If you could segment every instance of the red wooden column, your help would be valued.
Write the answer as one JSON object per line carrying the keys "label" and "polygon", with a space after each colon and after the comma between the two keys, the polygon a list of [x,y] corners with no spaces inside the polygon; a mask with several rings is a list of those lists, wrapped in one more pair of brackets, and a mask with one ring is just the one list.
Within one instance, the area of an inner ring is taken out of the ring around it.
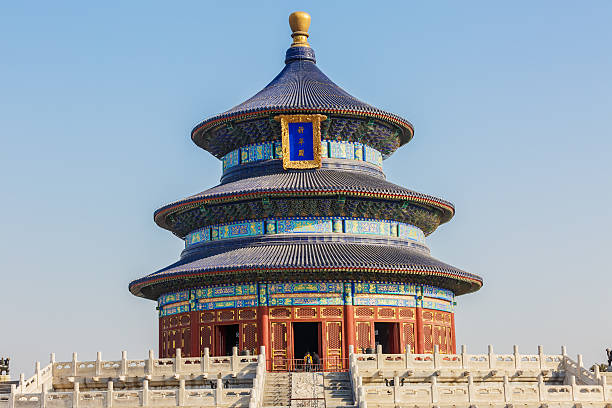
{"label": "red wooden column", "polygon": [[345,282],[343,285],[344,316],[344,321],[346,345],[346,349],[343,354],[348,358],[348,352],[349,346],[353,345],[354,352],[358,352],[357,348],[356,339],[356,328],[354,318],[353,293],[353,284],[349,282]]}
{"label": "red wooden column", "polygon": [[421,307],[417,307],[416,310],[416,340],[415,345],[417,354],[421,354],[424,353],[424,333],[422,313],[423,311]]}
{"label": "red wooden column", "polygon": [[191,341],[191,348],[189,356],[194,357],[200,357],[200,325],[199,312],[193,310],[190,314],[190,319]]}
{"label": "red wooden column", "polygon": [[455,321],[454,312],[451,312],[451,348],[452,354],[456,354],[456,338],[455,325]]}
{"label": "red wooden column", "polygon": [[348,357],[348,349],[351,344],[354,348],[355,352],[357,352],[355,336],[356,335],[354,319],[354,309],[353,305],[345,304],[344,309],[345,330],[346,334],[345,339],[346,337],[346,354]]}
{"label": "red wooden column", "polygon": [[161,315],[158,319],[158,323],[159,343],[158,354],[159,358],[163,358],[167,357],[163,354],[165,354],[163,350],[163,330],[162,319]]}
{"label": "red wooden column", "polygon": [[258,306],[257,322],[259,337],[259,345],[265,347],[266,358],[269,360],[271,357],[270,330],[269,327],[269,310],[268,306]]}

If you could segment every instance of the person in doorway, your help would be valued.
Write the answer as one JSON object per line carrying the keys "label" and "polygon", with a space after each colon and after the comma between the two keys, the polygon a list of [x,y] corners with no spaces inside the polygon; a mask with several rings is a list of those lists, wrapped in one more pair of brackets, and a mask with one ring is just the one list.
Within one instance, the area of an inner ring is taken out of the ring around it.
{"label": "person in doorway", "polygon": [[307,351],[304,357],[304,363],[305,371],[311,371],[312,368],[313,358],[309,351]]}

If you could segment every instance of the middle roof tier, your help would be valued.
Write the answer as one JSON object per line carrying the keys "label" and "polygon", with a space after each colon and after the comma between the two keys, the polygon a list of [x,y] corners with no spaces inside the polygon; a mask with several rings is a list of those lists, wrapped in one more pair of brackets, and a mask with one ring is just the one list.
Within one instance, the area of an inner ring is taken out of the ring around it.
{"label": "middle roof tier", "polygon": [[313,170],[290,170],[260,175],[220,184],[208,190],[167,205],[157,210],[154,215],[155,222],[161,227],[169,230],[181,238],[193,231],[209,225],[244,220],[275,217],[324,216],[331,217],[356,217],[391,220],[410,224],[418,227],[427,235],[431,234],[440,224],[449,221],[455,213],[453,203],[432,196],[416,192],[389,182],[379,176],[363,172],[326,169]]}

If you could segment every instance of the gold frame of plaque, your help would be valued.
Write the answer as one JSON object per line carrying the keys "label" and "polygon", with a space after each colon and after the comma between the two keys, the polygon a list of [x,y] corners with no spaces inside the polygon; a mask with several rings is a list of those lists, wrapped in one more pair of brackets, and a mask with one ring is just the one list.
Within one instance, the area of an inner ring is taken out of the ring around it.
{"label": "gold frame of plaque", "polygon": [[[277,115],[274,119],[281,122],[282,138],[283,169],[312,169],[321,167],[321,122],[327,119],[327,116],[319,114],[297,114],[295,115]],[[291,160],[290,132],[289,127],[290,123],[312,123],[312,136],[313,160]]]}

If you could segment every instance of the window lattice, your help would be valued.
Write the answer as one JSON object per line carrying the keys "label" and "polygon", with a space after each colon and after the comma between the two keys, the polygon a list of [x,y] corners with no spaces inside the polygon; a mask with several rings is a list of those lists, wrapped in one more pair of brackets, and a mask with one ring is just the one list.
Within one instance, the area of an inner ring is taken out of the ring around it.
{"label": "window lattice", "polygon": [[322,317],[342,317],[342,309],[338,308],[322,308],[321,313]]}
{"label": "window lattice", "polygon": [[242,320],[255,320],[256,318],[256,311],[253,309],[244,309],[239,311],[239,319]]}
{"label": "window lattice", "polygon": [[208,322],[214,322],[215,320],[215,313],[211,311],[205,311],[207,312],[202,312],[200,315],[200,321],[201,323]]}
{"label": "window lattice", "polygon": [[400,311],[400,316],[401,318],[414,320],[415,318],[415,310],[411,308],[401,308]]}
{"label": "window lattice", "polygon": [[392,308],[386,308],[380,307],[378,310],[378,316],[382,318],[394,318],[395,316],[395,310]]}
{"label": "window lattice", "polygon": [[433,321],[433,313],[430,311],[423,311],[422,316],[424,321]]}
{"label": "window lattice", "polygon": [[296,311],[296,317],[299,318],[315,318],[317,313],[315,308],[298,308]]}
{"label": "window lattice", "polygon": [[372,317],[374,316],[374,312],[372,308],[357,308],[356,307],[355,312],[356,317]]}
{"label": "window lattice", "polygon": [[277,309],[272,309],[270,312],[270,316],[273,318],[289,318],[291,317],[291,313],[289,309],[281,308],[275,308]]}
{"label": "window lattice", "polygon": [[227,310],[221,310],[218,315],[219,317],[219,321],[229,321],[234,320],[234,310],[229,309]]}
{"label": "window lattice", "polygon": [[180,317],[180,324],[183,326],[189,325],[190,323],[190,316],[189,314],[185,314]]}

